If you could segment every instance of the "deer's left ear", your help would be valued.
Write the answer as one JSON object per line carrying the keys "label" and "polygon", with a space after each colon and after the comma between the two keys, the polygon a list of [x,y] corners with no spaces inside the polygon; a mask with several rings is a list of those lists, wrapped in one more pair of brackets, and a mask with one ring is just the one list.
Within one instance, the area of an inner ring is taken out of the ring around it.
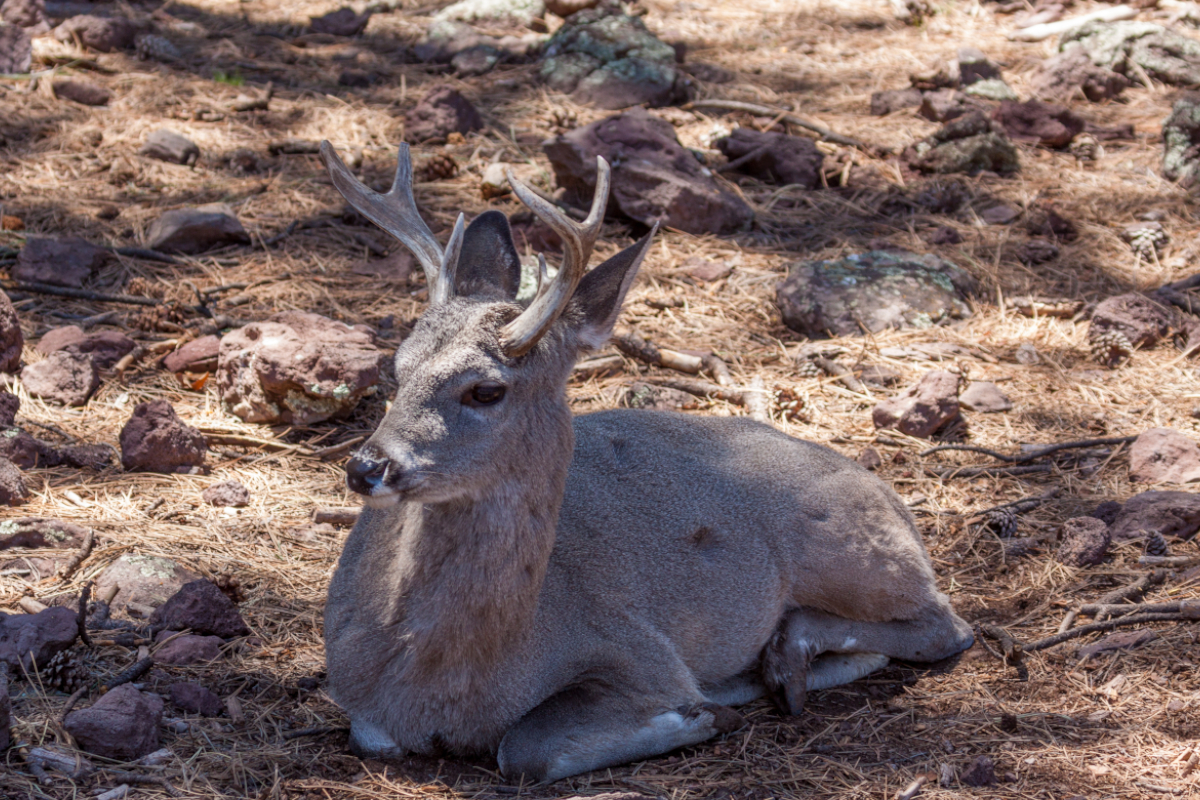
{"label": "deer's left ear", "polygon": [[581,280],[571,301],[572,312],[569,316],[575,327],[581,349],[590,350],[602,347],[610,337],[626,295],[648,250],[657,229],[657,224],[645,237],[585,274]]}
{"label": "deer's left ear", "polygon": [[501,211],[491,210],[476,217],[466,229],[455,275],[455,294],[459,296],[474,296],[500,297],[507,300],[515,298],[520,284],[521,266],[507,218]]}

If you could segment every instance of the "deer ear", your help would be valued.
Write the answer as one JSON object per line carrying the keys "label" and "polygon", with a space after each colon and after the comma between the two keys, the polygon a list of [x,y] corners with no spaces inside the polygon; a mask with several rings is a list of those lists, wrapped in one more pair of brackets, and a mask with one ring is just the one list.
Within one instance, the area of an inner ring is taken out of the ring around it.
{"label": "deer ear", "polygon": [[647,252],[657,228],[657,224],[645,237],[606,261],[584,275],[571,301],[576,311],[571,316],[574,322],[581,349],[596,349],[604,345],[611,335],[625,297]]}
{"label": "deer ear", "polygon": [[465,230],[455,278],[455,295],[460,296],[498,296],[511,300],[517,295],[521,274],[521,266],[508,221],[504,214],[494,209],[477,216]]}

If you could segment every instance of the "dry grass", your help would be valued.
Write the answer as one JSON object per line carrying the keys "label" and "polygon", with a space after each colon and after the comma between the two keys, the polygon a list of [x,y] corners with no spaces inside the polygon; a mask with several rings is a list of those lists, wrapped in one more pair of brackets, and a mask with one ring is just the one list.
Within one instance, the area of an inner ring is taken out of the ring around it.
{"label": "dry grass", "polygon": [[[1028,656],[1026,680],[976,646],[954,667],[922,671],[899,665],[853,685],[816,694],[800,719],[782,718],[764,702],[747,708],[748,728],[719,740],[651,761],[536,789],[506,784],[491,763],[414,759],[390,767],[356,760],[339,732],[285,739],[287,731],[345,725],[329,698],[297,684],[322,672],[321,608],[344,534],[306,525],[314,506],[352,506],[336,466],[299,453],[224,448],[212,456],[208,475],[161,476],[54,469],[26,473],[35,498],[19,513],[72,519],[97,530],[96,551],[66,584],[0,577],[0,608],[11,610],[22,595],[66,601],[125,552],[167,556],[205,576],[235,575],[248,596],[242,608],[253,633],[212,666],[156,669],[146,681],[157,689],[186,676],[240,701],[243,718],[190,718],[162,739],[177,758],[160,772],[186,796],[285,798],[541,797],[631,789],[670,798],[889,797],[919,774],[992,756],[1001,783],[969,791],[977,797],[1182,796],[1200,792],[1185,766],[1200,734],[1200,652],[1195,625],[1165,625],[1151,644],[1078,662],[1071,644]],[[954,360],[973,377],[999,381],[1016,406],[1009,414],[971,416],[965,436],[972,443],[1007,451],[1024,444],[1134,434],[1157,425],[1199,434],[1197,367],[1169,347],[1139,353],[1118,371],[1102,371],[1087,355],[1085,324],[1015,315],[1005,299],[1030,294],[1093,300],[1181,277],[1196,268],[1194,206],[1159,174],[1158,130],[1176,90],[1158,85],[1127,91],[1127,102],[1078,110],[1099,123],[1135,123],[1138,141],[1112,144],[1096,166],[1081,168],[1069,154],[1022,148],[1022,173],[1011,179],[959,178],[972,200],[956,216],[932,216],[910,201],[931,184],[881,160],[830,147],[832,158],[853,161],[847,188],[809,193],[743,181],[736,187],[760,214],[754,232],[726,239],[665,232],[652,250],[622,322],[662,346],[717,352],[739,381],[791,388],[806,399],[808,416],[779,426],[855,457],[869,444],[883,452],[882,475],[915,507],[944,588],[966,618],[1003,625],[1026,641],[1054,632],[1066,608],[1138,578],[1138,543],[1121,545],[1102,567],[1071,570],[1052,559],[1060,521],[1133,493],[1122,449],[1061,459],[1044,475],[939,480],[925,466],[983,463],[973,454],[916,455],[928,444],[904,439],[877,445],[869,413],[875,398],[849,392],[831,380],[798,378],[790,355],[800,344],[772,307],[774,287],[791,259],[839,256],[878,240],[944,256],[970,270],[983,286],[973,319],[952,327],[839,341],[846,362],[891,366],[909,383],[931,364],[882,352],[915,343],[951,342],[971,352]],[[367,178],[385,180],[403,132],[403,113],[433,83],[449,81],[479,104],[489,128],[457,145],[417,147],[417,159],[447,151],[461,166],[457,178],[419,186],[418,197],[439,230],[460,211],[518,210],[510,200],[481,201],[475,186],[485,166],[497,158],[521,164],[535,182],[553,183],[537,143],[573,114],[581,125],[604,115],[532,88],[533,67],[515,65],[466,82],[442,76],[400,54],[428,22],[429,6],[374,16],[362,40],[295,39],[303,22],[337,4],[204,1],[168,4],[168,14],[204,27],[172,33],[189,55],[179,68],[103,55],[115,74],[90,76],[114,91],[109,108],[84,109],[12,80],[0,81],[0,206],[25,220],[28,233],[80,236],[114,245],[136,245],[162,210],[200,202],[229,201],[259,244],[298,219],[340,215],[341,202],[312,156],[280,156],[262,173],[240,177],[223,164],[223,155],[283,138],[328,138],[341,148],[363,147]],[[890,22],[883,2],[645,2],[649,27],[689,45],[689,60],[717,63],[737,73],[734,83],[700,87],[708,95],[779,105],[866,141],[899,148],[935,127],[906,111],[878,119],[865,113],[871,91],[905,86],[907,76],[969,42],[1000,61],[1018,94],[1052,44],[1009,44],[991,4],[948,3],[921,29]],[[282,276],[247,291],[244,305],[216,302],[214,309],[246,320],[294,307],[371,325],[393,316],[392,347],[423,308],[421,285],[396,286],[349,271],[370,257],[361,236],[385,244],[378,231],[339,223],[294,233],[272,248],[243,248],[166,265],[122,257],[94,278],[93,289],[120,290],[136,277],[177,301],[191,302],[192,289]],[[323,447],[369,432],[383,413],[381,397],[344,424],[282,430],[244,424],[223,412],[211,387],[197,392],[162,372],[144,369],[107,382],[84,410],[63,410],[22,395],[22,419],[57,426],[80,441],[112,443],[135,403],[164,396],[188,422],[205,430]],[[1027,268],[1014,258],[1025,228],[985,226],[973,213],[998,199],[1027,209],[1048,202],[1080,226],[1081,236],[1048,265]],[[1061,494],[1023,518],[1021,534],[1042,541],[1032,555],[1007,559],[996,535],[965,520],[981,509],[1053,489]],[[23,742],[54,741],[52,724],[67,698],[19,682],[14,733]],[[196,122],[194,111],[223,109],[241,90],[212,80],[214,69],[278,87],[270,111]],[[136,157],[146,133],[167,125],[195,139],[206,155],[196,170]],[[102,304],[35,297],[18,302],[27,336],[107,309]],[[1117,235],[1121,226],[1156,209],[1174,242],[1156,264],[1137,260]],[[570,398],[578,412],[612,407],[643,368],[629,361],[623,375],[573,384]],[[0,774],[0,796],[67,798],[77,790],[64,779],[39,787],[12,749]],[[715,131],[751,118],[663,110],[688,146],[707,148]],[[199,501],[206,485],[233,477],[252,490],[250,507],[227,513]],[[698,286],[680,266],[693,255],[735,264],[728,279]],[[112,676],[137,655],[109,646],[89,661],[97,677]],[[374,70],[382,79],[369,89],[345,90],[334,82],[345,65]],[[1194,575],[1157,590],[1164,600],[1200,596]],[[932,249],[924,240],[940,224],[958,229],[963,244]],[[1026,342],[1041,351],[1042,365],[1022,366],[1012,356]],[[613,224],[600,250],[615,252],[631,231]],[[932,782],[922,791],[929,797],[959,796],[963,789]],[[714,400],[695,413],[740,414],[743,409]],[[685,305],[659,311],[645,302],[672,296]],[[24,233],[3,233],[0,245],[19,245]],[[166,796],[150,785],[136,794]]]}

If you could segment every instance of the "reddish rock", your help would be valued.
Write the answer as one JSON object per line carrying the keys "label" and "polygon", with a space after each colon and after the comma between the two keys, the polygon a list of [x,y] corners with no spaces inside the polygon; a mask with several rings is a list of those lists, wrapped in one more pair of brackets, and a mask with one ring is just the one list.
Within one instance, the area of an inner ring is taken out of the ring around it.
{"label": "reddish rock", "polygon": [[993,114],[993,118],[999,122],[1012,140],[1028,142],[1056,149],[1067,146],[1085,127],[1084,120],[1064,107],[1036,100],[1030,100],[1025,102],[1003,101]]}
{"label": "reddish rock", "polygon": [[385,258],[356,263],[351,269],[354,274],[377,278],[400,284],[406,283],[416,265],[415,258],[407,249],[401,248],[390,254]]}
{"label": "reddish rock", "polygon": [[1088,340],[1094,340],[1104,334],[1115,331],[1124,334],[1133,346],[1139,348],[1149,348],[1171,333],[1172,315],[1165,307],[1138,293],[1128,293],[1103,300],[1094,310],[1088,332]]}
{"label": "reddish rock", "polygon": [[48,331],[39,341],[36,349],[45,355],[58,351],[90,355],[98,368],[109,369],[136,346],[133,340],[118,331],[99,331],[88,334],[76,326],[65,326]]}
{"label": "reddish rock", "polygon": [[112,98],[111,92],[102,86],[93,82],[79,79],[59,79],[53,81],[52,86],[54,92],[57,97],[69,100],[87,106],[106,106]]}
{"label": "reddish rock", "polygon": [[232,208],[225,204],[214,203],[192,208],[178,209],[166,212],[152,223],[147,233],[148,244],[153,249],[168,253],[195,254],[223,246],[250,243],[250,238],[233,212]]}
{"label": "reddish rock", "polygon": [[690,151],[680,145],[670,123],[652,116],[642,109],[631,110],[561,135],[544,145],[559,186],[566,190],[566,201],[585,207],[590,206],[595,186],[597,155],[620,167],[612,171],[609,213],[627,217],[649,226],[657,222],[691,233],[730,233],[744,228],[753,220],[753,211],[737,196],[720,188],[708,170],[702,167]]}
{"label": "reddish rock", "polygon": [[59,519],[35,517],[5,519],[0,526],[0,570],[19,568],[35,570],[41,576],[51,576],[73,556],[78,552],[89,532],[87,528]]}
{"label": "reddish rock", "polygon": [[1175,491],[1148,491],[1134,496],[1115,509],[1106,504],[1094,513],[1111,515],[1110,532],[1115,541],[1145,537],[1149,532],[1156,531],[1165,537],[1184,539],[1191,538],[1200,528],[1200,494]]}
{"label": "reddish rock", "polygon": [[920,438],[927,438],[943,425],[959,416],[958,386],[959,375],[945,371],[935,370],[925,374],[918,383],[895,398],[889,398],[876,405],[873,411],[873,422],[877,429],[896,429],[905,434]]}
{"label": "reddish rock", "polygon": [[1043,205],[1030,210],[1026,225],[1029,234],[1046,237],[1048,239],[1070,242],[1078,238],[1078,229],[1075,223],[1059,214],[1054,208],[1047,205]]}
{"label": "reddish rock", "polygon": [[88,355],[57,350],[40,362],[27,366],[21,371],[21,382],[31,395],[67,406],[83,406],[100,385],[100,376],[95,361]]}
{"label": "reddish rock", "polygon": [[47,20],[44,0],[4,0],[0,5],[0,19],[9,25],[24,29],[29,36],[39,36],[49,31],[50,27]]}
{"label": "reddish rock", "polygon": [[13,269],[12,276],[15,280],[43,283],[74,288],[80,288],[93,271],[101,267],[110,258],[110,253],[79,238],[53,239],[47,238],[33,238],[28,240],[18,256],[18,263]]}
{"label": "reddish rock", "polygon": [[233,602],[214,584],[206,580],[197,580],[185,585],[163,605],[157,609],[151,619],[152,623],[172,629],[189,629],[197,633],[226,638],[245,635],[250,632]]}
{"label": "reddish rock", "polygon": [[62,722],[82,750],[118,761],[133,761],[154,751],[159,748],[159,730],[162,720],[164,703],[157,695],[142,692],[127,683],[109,691],[89,708],[72,711]]}
{"label": "reddish rock", "polygon": [[773,132],[761,132],[748,128],[737,128],[730,136],[718,140],[715,145],[731,161],[750,156],[749,160],[742,163],[738,170],[767,182],[783,185],[798,185],[810,190],[821,187],[821,167],[824,156],[810,139]]}
{"label": "reddish rock", "polygon": [[171,702],[177,707],[184,711],[210,717],[219,716],[224,709],[224,705],[217,695],[200,684],[192,682],[176,682],[169,687]]}
{"label": "reddish rock", "polygon": [[[112,608],[140,608],[157,609],[185,585],[200,578],[197,574],[166,558],[133,553],[123,555],[104,570],[97,578],[94,594],[100,596],[115,587],[119,589],[112,602]],[[136,616],[144,616],[152,612],[142,613],[135,610]]]}
{"label": "reddish rock", "polygon": [[30,35],[26,29],[13,25],[0,26],[0,72],[16,74],[24,74],[30,72],[32,60],[32,51]]}
{"label": "reddish rock", "polygon": [[959,397],[960,405],[970,411],[982,413],[994,413],[1008,411],[1013,407],[1011,402],[994,383],[982,381],[972,381]]}
{"label": "reddish rock", "polygon": [[213,335],[209,335],[187,342],[177,350],[169,354],[163,361],[164,367],[172,372],[188,371],[193,372],[211,372],[216,370],[220,346],[220,337]]}
{"label": "reddish rock", "polygon": [[207,447],[203,434],[182,422],[168,401],[160,400],[138,404],[119,436],[122,455],[122,465],[126,470],[168,473],[186,471],[193,467],[203,466]]}
{"label": "reddish rock", "polygon": [[319,17],[309,19],[312,32],[341,36],[356,36],[364,30],[372,15],[370,11],[359,14],[349,7],[344,7]]}
{"label": "reddish rock", "polygon": [[1062,526],[1062,541],[1056,557],[1062,563],[1076,567],[1093,566],[1101,563],[1106,555],[1111,539],[1108,527],[1101,519],[1086,516],[1069,519]]}
{"label": "reddish rock", "polygon": [[216,379],[218,391],[223,402],[230,411],[248,422],[307,424],[344,416],[354,409],[360,399],[375,392],[383,355],[376,347],[374,333],[362,326],[349,326],[312,313],[290,311],[280,313],[227,334],[222,340]]}
{"label": "reddish rock", "polygon": [[1156,483],[1162,482],[1183,483],[1200,480],[1200,444],[1174,429],[1154,428],[1141,433],[1131,446],[1129,457],[1130,463],[1130,478],[1131,482]]}
{"label": "reddish rock", "polygon": [[240,481],[232,480],[212,485],[202,492],[202,499],[209,504],[220,507],[243,507],[249,504],[251,497],[249,491]]}
{"label": "reddish rock", "polygon": [[24,614],[10,615],[0,612],[0,666],[9,665],[18,673],[22,667],[27,671],[32,671],[35,665],[42,669],[56,655],[72,646],[78,634],[77,616],[74,610],[61,607],[53,607],[31,615]]}
{"label": "reddish rock", "polygon": [[164,643],[154,651],[155,663],[174,666],[186,666],[214,661],[220,657],[220,651],[223,641],[220,637],[209,635],[192,635],[188,634],[175,636],[176,631],[161,631],[156,640]]}
{"label": "reddish rock", "polygon": [[948,122],[971,112],[987,110],[987,105],[953,89],[943,89],[936,91],[926,92],[921,101],[917,112],[919,116],[931,121],[942,123]]}
{"label": "reddish rock", "polygon": [[908,89],[880,91],[872,94],[870,100],[870,113],[875,116],[883,116],[904,108],[919,107],[924,99],[921,91],[913,88]]}
{"label": "reddish rock", "polygon": [[701,257],[695,256],[686,260],[682,266],[686,271],[687,275],[694,280],[704,283],[710,283],[727,277],[733,272],[733,266],[726,262],[718,262],[710,261]]}
{"label": "reddish rock", "polygon": [[0,456],[0,505],[18,506],[28,502],[29,493],[19,469],[7,458]]}
{"label": "reddish rock", "polygon": [[1074,48],[1043,61],[1034,74],[1031,81],[1033,95],[1039,99],[1058,102],[1066,102],[1077,99],[1081,95],[1091,102],[1098,102],[1116,98],[1131,82],[1117,72],[1095,65],[1082,48]]}
{"label": "reddish rock", "polygon": [[463,134],[483,128],[483,121],[473,104],[458,92],[447,86],[433,88],[405,117],[405,139],[411,142],[420,142],[436,139],[445,139],[452,132]]}
{"label": "reddish rock", "polygon": [[20,367],[24,339],[17,314],[5,292],[0,291],[0,372],[12,373],[17,371]]}
{"label": "reddish rock", "polygon": [[123,17],[102,17],[88,14],[70,17],[54,29],[53,34],[58,41],[70,43],[77,39],[86,47],[101,52],[108,52],[133,48],[136,30],[133,23]]}

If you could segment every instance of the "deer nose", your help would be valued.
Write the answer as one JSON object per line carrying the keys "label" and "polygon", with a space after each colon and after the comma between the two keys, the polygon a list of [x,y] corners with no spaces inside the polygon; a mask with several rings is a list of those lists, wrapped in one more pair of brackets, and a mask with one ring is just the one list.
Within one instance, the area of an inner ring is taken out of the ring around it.
{"label": "deer nose", "polygon": [[381,485],[387,471],[388,463],[385,459],[375,459],[361,453],[352,457],[346,466],[347,484],[352,491],[365,495],[370,495],[374,489]]}

